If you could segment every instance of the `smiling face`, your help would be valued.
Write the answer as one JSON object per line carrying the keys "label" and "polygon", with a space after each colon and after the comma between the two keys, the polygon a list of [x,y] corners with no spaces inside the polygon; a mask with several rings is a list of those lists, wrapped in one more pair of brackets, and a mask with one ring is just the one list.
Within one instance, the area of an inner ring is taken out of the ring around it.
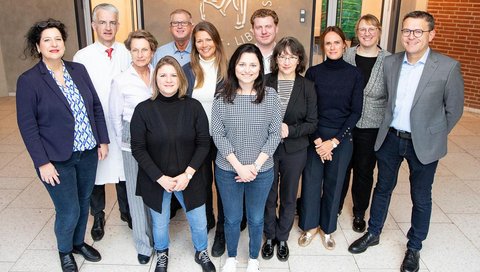
{"label": "smiling face", "polygon": [[274,19],[270,16],[266,16],[268,17],[258,17],[254,19],[253,30],[254,36],[258,44],[265,47],[270,46],[275,42],[276,35],[278,31],[278,26],[274,23]]}
{"label": "smiling face", "polygon": [[200,56],[205,60],[209,60],[215,57],[216,47],[214,42],[211,36],[205,31],[199,31],[195,33],[195,43],[196,49],[199,53]]}
{"label": "smiling face", "polygon": [[298,64],[299,64],[299,60],[298,56],[294,55],[291,53],[291,49],[289,47],[285,47],[285,49],[282,53],[277,56],[277,62],[278,68],[280,73],[286,76],[294,75]]}
{"label": "smiling face", "polygon": [[[421,37],[417,38],[412,32],[407,38],[402,35],[401,40],[410,61],[410,55],[415,59],[421,58],[428,48],[430,43],[433,39],[435,35],[435,30],[428,32],[424,32]],[[407,18],[403,23],[403,29],[407,29],[411,30],[420,29],[426,31],[430,30],[428,23],[425,19],[419,18]]]}
{"label": "smiling face", "polygon": [[43,61],[49,62],[56,61],[60,60],[63,56],[65,52],[65,46],[64,41],[60,32],[57,28],[49,28],[42,31],[39,43],[37,45],[37,50],[41,53]]}
{"label": "smiling face", "polygon": [[118,22],[117,14],[111,11],[103,9],[98,9],[96,13],[97,17],[96,21],[92,22],[92,27],[96,34],[97,34],[97,38],[99,42],[108,47],[110,47],[115,41],[115,36],[118,30],[119,23]]}
{"label": "smiling face", "polygon": [[[176,42],[182,42],[187,40],[190,39],[191,34],[192,32],[193,26],[191,22],[191,18],[186,14],[182,12],[183,13],[177,13],[172,15],[171,18],[171,24],[172,22],[179,23],[175,26],[170,25],[170,31],[173,37]],[[185,25],[181,25],[186,23],[189,23]]]}
{"label": "smiling face", "polygon": [[177,72],[174,66],[167,64],[164,65],[158,69],[156,77],[157,86],[161,94],[166,97],[171,97],[177,93],[179,86],[179,80]]}
{"label": "smiling face", "polygon": [[237,78],[240,85],[253,85],[255,80],[259,76],[260,68],[260,63],[258,58],[256,54],[252,53],[243,53],[240,57],[235,67],[235,74]]}
{"label": "smiling face", "polygon": [[345,47],[346,46],[341,37],[336,33],[332,31],[330,31],[325,35],[324,42],[324,50],[326,55],[329,59],[336,60],[342,58]]}
{"label": "smiling face", "polygon": [[132,60],[133,65],[137,67],[143,67],[148,66],[153,56],[153,51],[151,50],[149,42],[145,39],[141,38],[135,38],[131,40],[130,49]]}
{"label": "smiling face", "polygon": [[377,27],[369,23],[365,20],[361,20],[358,25],[357,31],[357,35],[359,42],[360,46],[367,48],[375,47],[378,43],[380,38],[381,32]]}

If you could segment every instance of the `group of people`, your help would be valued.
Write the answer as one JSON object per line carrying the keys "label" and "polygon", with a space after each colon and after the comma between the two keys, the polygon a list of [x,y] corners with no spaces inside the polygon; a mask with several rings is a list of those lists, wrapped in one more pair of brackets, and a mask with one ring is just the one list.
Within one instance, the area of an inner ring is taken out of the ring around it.
{"label": "group of people", "polygon": [[[340,27],[330,26],[321,33],[320,42],[325,61],[307,69],[307,57],[304,47],[296,38],[289,36],[277,40],[279,18],[272,9],[255,10],[250,20],[256,44],[241,44],[228,60],[218,28],[205,20],[194,25],[190,12],[179,8],[170,14],[170,32],[174,40],[160,47],[152,34],[144,30],[131,31],[124,44],[114,41],[118,26],[118,10],[112,4],[100,4],[93,9],[92,26],[99,40],[76,53],[72,62],[63,59],[67,34],[65,24],[53,19],[37,22],[28,31],[25,55],[40,59],[39,63],[19,77],[17,84],[17,112],[20,131],[38,174],[51,197],[56,209],[55,232],[62,271],[78,271],[73,254],[81,254],[87,261],[101,261],[100,252],[84,242],[89,209],[94,218],[91,234],[95,241],[102,239],[105,231],[105,183],[115,183],[121,217],[132,229],[139,264],[149,263],[153,251],[156,255],[155,272],[167,271],[169,255],[169,223],[179,207],[185,210],[195,251],[194,258],[204,271],[217,271],[208,254],[208,231],[216,227],[211,256],[228,255],[222,268],[224,272],[236,272],[239,237],[245,221],[248,227],[249,243],[248,272],[259,271],[258,256],[268,260],[275,254],[281,262],[289,259],[288,241],[298,203],[299,227],[303,231],[298,241],[300,246],[307,246],[318,233],[326,249],[335,249],[334,234],[352,173],[353,229],[362,234],[366,229],[365,214],[370,202],[374,167],[378,166],[378,178],[373,195],[367,233],[349,246],[350,253],[360,253],[378,243],[401,162],[405,158],[409,164],[412,201],[412,226],[407,236],[409,240],[401,271],[418,271],[421,245],[427,234],[431,211],[431,191],[438,160],[446,154],[447,136],[463,112],[463,82],[459,63],[430,49],[429,44],[435,36],[433,16],[423,11],[410,12],[404,17],[401,39],[406,51],[393,55],[379,47],[381,24],[375,16],[368,14],[361,17],[355,27],[359,44],[348,49],[345,35]],[[213,184],[217,191],[217,221],[213,211]]]}

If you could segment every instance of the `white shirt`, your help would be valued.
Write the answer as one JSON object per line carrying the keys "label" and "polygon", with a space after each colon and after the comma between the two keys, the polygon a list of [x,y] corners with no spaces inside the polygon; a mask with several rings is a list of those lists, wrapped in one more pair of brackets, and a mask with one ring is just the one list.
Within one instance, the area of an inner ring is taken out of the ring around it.
{"label": "white shirt", "polygon": [[410,114],[415,94],[430,50],[429,47],[420,60],[413,64],[409,63],[406,54],[405,55],[403,60],[398,83],[396,97],[391,126],[398,130],[411,132]]}
{"label": "white shirt", "polygon": [[[135,108],[139,103],[149,99],[152,95],[151,85],[146,85],[132,65],[130,67],[124,72],[114,78],[112,82],[109,105],[110,109],[110,123],[112,124],[115,134],[110,136],[115,138],[115,140],[122,150],[131,152],[130,143],[122,143],[122,132],[123,128],[122,121],[130,122]],[[150,76],[150,83],[154,72],[153,66],[149,64]]]}
{"label": "white shirt", "polygon": [[105,117],[108,133],[110,137],[109,153],[106,159],[98,162],[95,185],[99,185],[107,183],[116,183],[120,180],[125,181],[123,165],[123,160],[120,147],[113,138],[114,132],[113,127],[109,121],[109,101],[111,82],[114,77],[127,69],[131,61],[131,57],[130,53],[123,44],[116,42],[113,45],[112,58],[110,59],[105,51],[108,48],[99,42],[94,43],[78,51],[73,57],[73,61],[83,64],[86,68],[95,88],[101,102]]}
{"label": "white shirt", "polygon": [[[192,94],[192,98],[198,100],[202,105],[207,116],[209,124],[209,127],[211,127],[211,115],[213,102],[215,94],[216,87],[217,81],[217,73],[218,69],[215,65],[215,57],[211,60],[207,61],[203,60],[200,56],[200,65],[202,68],[204,76],[204,85],[200,88],[194,88]],[[197,81],[195,81],[196,86]],[[211,129],[210,132],[211,135]]]}

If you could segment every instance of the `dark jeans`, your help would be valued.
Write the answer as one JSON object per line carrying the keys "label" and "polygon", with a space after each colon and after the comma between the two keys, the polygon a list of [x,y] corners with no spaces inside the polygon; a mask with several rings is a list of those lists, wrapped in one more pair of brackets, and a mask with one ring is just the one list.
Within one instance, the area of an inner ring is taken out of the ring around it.
{"label": "dark jeans", "polygon": [[[90,205],[91,211],[90,209],[90,214],[95,217],[104,217],[105,215],[104,208],[105,210],[105,185],[95,185],[91,196]],[[126,189],[126,181],[120,181],[115,184],[116,191],[119,209],[122,214],[129,214],[129,208]]]}
{"label": "dark jeans", "polygon": [[[264,234],[267,239],[276,239],[279,241],[287,241],[294,221],[299,180],[306,163],[307,153],[306,148],[293,153],[287,153],[284,144],[280,143],[274,155],[274,180],[267,199],[265,210]],[[280,198],[280,207],[277,218],[277,202]]]}
{"label": "dark jeans", "polygon": [[[325,161],[323,164],[312,143],[307,150],[307,160],[302,179],[302,186],[301,203],[299,219],[299,227],[305,231],[319,227],[327,234],[331,234],[336,230],[337,224],[337,214],[346,171],[351,158],[353,146],[351,136],[347,134],[340,144],[333,151],[332,161]],[[322,139],[327,140],[337,135],[338,129],[320,127],[318,130]]]}
{"label": "dark jeans", "polygon": [[370,217],[368,231],[375,235],[380,235],[387,215],[392,193],[397,183],[399,169],[402,161],[406,159],[408,164],[410,175],[410,188],[412,203],[411,227],[407,235],[408,241],[407,246],[409,249],[418,250],[422,249],[422,241],[426,239],[428,232],[432,207],[432,199],[431,194],[434,177],[438,161],[433,162],[425,165],[420,162],[417,157],[411,140],[398,138],[394,133],[389,132],[381,147],[376,153],[378,161],[378,180],[374,192],[370,212]]}
{"label": "dark jeans", "polygon": [[243,203],[245,198],[245,204],[249,234],[249,257],[253,259],[258,258],[261,245],[264,221],[264,212],[266,200],[273,181],[273,168],[264,172],[260,172],[254,180],[250,182],[236,182],[235,177],[238,175],[234,172],[226,171],[216,166],[215,171],[216,179],[220,193],[224,200],[228,199],[228,201],[224,201],[223,205],[225,217],[225,235],[227,247],[228,257],[236,257],[239,238],[240,236],[240,224],[242,220],[243,212]]}
{"label": "dark jeans", "polygon": [[57,241],[58,250],[63,253],[68,253],[72,251],[74,245],[80,245],[84,243],[85,231],[88,218],[89,202],[95,180],[98,161],[97,148],[81,152],[73,152],[71,158],[65,161],[59,162],[52,162],[59,174],[60,184],[52,185],[43,182],[54,204],[56,212],[56,216],[54,229]]}
{"label": "dark jeans", "polygon": [[339,210],[341,212],[349,186],[351,173],[353,169],[352,187],[351,191],[353,203],[353,215],[356,217],[364,218],[365,213],[368,208],[374,180],[373,176],[376,163],[376,158],[374,150],[374,146],[378,132],[377,128],[363,129],[356,127],[353,131],[353,154],[345,178]]}

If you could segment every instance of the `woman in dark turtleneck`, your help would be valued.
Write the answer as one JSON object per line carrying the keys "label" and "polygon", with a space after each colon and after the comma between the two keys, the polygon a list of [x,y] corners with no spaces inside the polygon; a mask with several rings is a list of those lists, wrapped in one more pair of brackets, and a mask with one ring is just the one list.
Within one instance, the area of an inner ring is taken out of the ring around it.
{"label": "woman in dark turtleneck", "polygon": [[186,96],[186,92],[188,84],[184,73],[177,61],[173,57],[167,56],[158,61],[154,74],[152,98],[141,103],[136,107],[132,117],[130,126],[132,155],[137,161],[139,165],[136,194],[142,197],[144,202],[149,208],[152,218],[152,225],[154,244],[157,256],[157,262],[155,272],[167,272],[169,240],[170,202],[173,193],[184,209],[189,223],[193,242],[196,251],[195,259],[202,267],[202,271],[215,271],[215,267],[209,258],[207,251],[207,226],[205,210],[206,190],[205,180],[199,175],[195,174],[208,154],[210,146],[210,138],[207,117],[200,102]]}
{"label": "woman in dark turtleneck", "polygon": [[344,33],[339,27],[331,26],[326,28],[320,37],[322,49],[327,58],[324,62],[308,69],[305,77],[314,82],[317,95],[318,123],[317,129],[311,136],[312,142],[308,149],[307,161],[302,178],[302,191],[299,223],[299,227],[304,231],[299,239],[299,245],[306,246],[310,243],[316,233],[320,232],[323,244],[328,249],[332,250],[335,246],[335,241],[331,235],[336,229],[338,207],[345,175],[353,151],[351,131],[361,116],[364,84],[362,76],[359,70],[342,59],[346,46]]}

